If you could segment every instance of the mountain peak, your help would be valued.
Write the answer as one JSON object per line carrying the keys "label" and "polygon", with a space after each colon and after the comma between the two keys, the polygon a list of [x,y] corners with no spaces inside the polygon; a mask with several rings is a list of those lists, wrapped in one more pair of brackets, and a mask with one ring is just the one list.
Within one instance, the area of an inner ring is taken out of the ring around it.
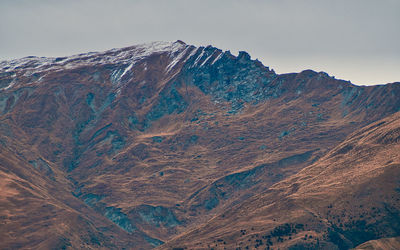
{"label": "mountain peak", "polygon": [[251,56],[245,51],[239,51],[238,58],[239,60],[243,59],[246,60],[250,60],[251,58]]}
{"label": "mountain peak", "polygon": [[183,49],[187,47],[187,44],[180,40],[178,40],[173,42],[163,41],[157,41],[144,43],[124,48],[109,50],[112,51],[123,51],[130,50],[143,52],[145,54],[159,53],[168,52],[174,52]]}
{"label": "mountain peak", "polygon": [[178,40],[174,43],[179,43],[183,45],[187,45],[184,41],[180,40]]}

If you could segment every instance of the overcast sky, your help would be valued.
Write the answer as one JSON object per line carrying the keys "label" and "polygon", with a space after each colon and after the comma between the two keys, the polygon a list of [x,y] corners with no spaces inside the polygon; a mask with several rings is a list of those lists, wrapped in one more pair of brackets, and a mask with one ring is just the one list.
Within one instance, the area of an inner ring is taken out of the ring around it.
{"label": "overcast sky", "polygon": [[297,72],[306,69],[326,72],[338,78],[349,80],[356,84],[365,85],[400,81],[400,0],[91,0],[0,0],[0,60],[16,58],[32,55],[41,56],[62,56],[91,51],[99,51],[153,41],[174,41],[179,39],[189,44],[205,46],[209,44],[235,53],[240,50],[248,51],[253,59],[257,58],[278,73]]}

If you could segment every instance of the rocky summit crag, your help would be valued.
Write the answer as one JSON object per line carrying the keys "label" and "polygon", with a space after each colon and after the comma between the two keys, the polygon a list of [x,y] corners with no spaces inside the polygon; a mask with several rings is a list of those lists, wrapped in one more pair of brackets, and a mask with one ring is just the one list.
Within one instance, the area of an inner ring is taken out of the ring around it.
{"label": "rocky summit crag", "polygon": [[155,248],[211,248],[244,249],[248,248],[347,249],[362,245],[397,244],[400,235],[399,204],[399,166],[400,83],[372,86],[357,86],[324,73],[307,70],[299,73],[277,74],[243,51],[236,56],[213,47],[196,47],[178,41],[151,43],[124,48],[57,58],[30,57],[0,62],[0,249],[27,248],[43,249],[112,248],[148,249]]}

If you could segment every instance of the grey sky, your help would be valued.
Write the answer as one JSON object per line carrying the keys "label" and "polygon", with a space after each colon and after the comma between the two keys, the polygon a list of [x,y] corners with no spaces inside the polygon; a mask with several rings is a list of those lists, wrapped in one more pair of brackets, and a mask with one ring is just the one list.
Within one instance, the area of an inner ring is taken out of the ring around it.
{"label": "grey sky", "polygon": [[339,78],[349,80],[357,84],[368,84],[400,81],[400,0],[228,0],[68,0],[0,0],[0,60],[22,57],[30,55],[43,56],[60,56],[92,51],[98,51],[152,41],[174,41],[179,39],[194,45],[212,45],[235,53],[239,50],[245,50],[278,73],[297,72],[307,68],[326,72]]}

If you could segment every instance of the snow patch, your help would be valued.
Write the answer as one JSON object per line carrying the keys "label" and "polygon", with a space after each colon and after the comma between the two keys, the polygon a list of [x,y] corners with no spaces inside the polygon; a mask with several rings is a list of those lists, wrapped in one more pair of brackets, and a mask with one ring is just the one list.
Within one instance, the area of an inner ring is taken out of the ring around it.
{"label": "snow patch", "polygon": [[223,53],[224,52],[220,52],[220,54],[215,58],[211,64],[212,65],[216,62],[222,57]]}
{"label": "snow patch", "polygon": [[14,78],[7,87],[2,88],[1,90],[6,90],[12,88],[16,83],[16,79]]}
{"label": "snow patch", "polygon": [[200,66],[201,67],[205,65],[212,57],[215,53],[215,51],[213,51],[213,52],[210,56],[206,58]]}
{"label": "snow patch", "polygon": [[176,56],[174,58],[169,64],[166,69],[167,72],[170,72],[182,59],[186,54],[188,49],[190,48],[188,47],[186,47],[182,52],[178,52],[180,53]]}
{"label": "snow patch", "polygon": [[121,80],[124,75],[130,70],[131,70],[134,64],[135,63],[132,63],[126,68],[125,69],[120,77],[119,81],[120,80]]}
{"label": "snow patch", "polygon": [[203,56],[204,54],[204,48],[203,48],[201,53],[200,54],[196,59],[193,65],[196,66]]}

